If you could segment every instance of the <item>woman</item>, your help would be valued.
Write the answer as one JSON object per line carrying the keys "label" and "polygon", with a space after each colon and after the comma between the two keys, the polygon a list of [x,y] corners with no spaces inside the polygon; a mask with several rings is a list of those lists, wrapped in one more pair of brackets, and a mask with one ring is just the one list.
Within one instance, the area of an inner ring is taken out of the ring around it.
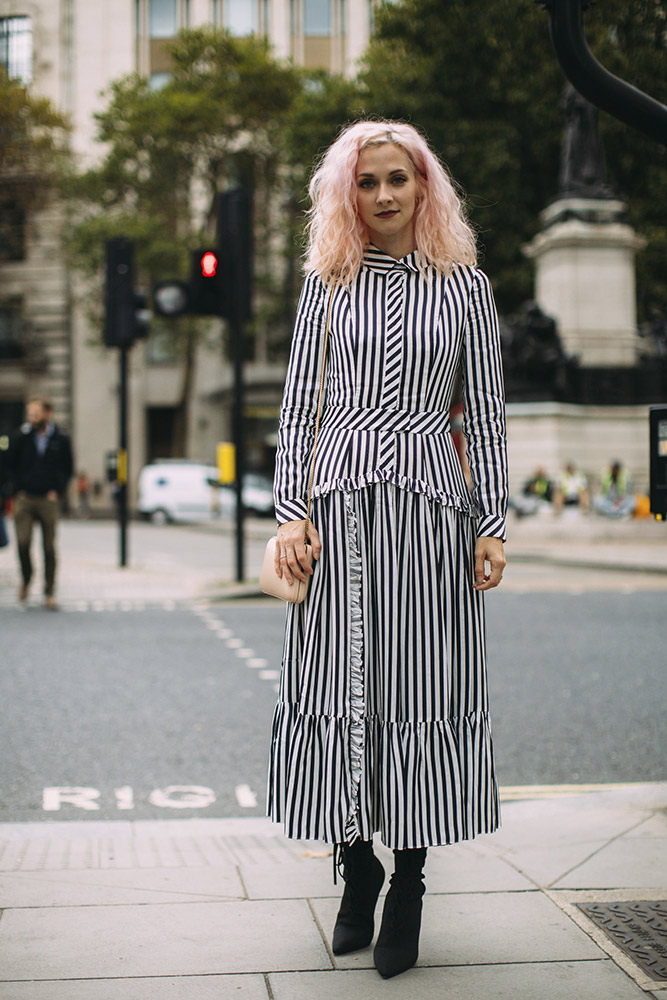
{"label": "woman", "polygon": [[[475,266],[475,241],[448,176],[421,136],[410,126],[389,122],[359,122],[347,128],[328,150],[312,180],[307,274],[300,300],[281,413],[274,489],[278,529],[275,569],[289,580],[313,575],[305,603],[288,606],[279,699],[274,718],[268,808],[288,837],[329,840],[341,853],[346,884],[333,935],[333,952],[341,954],[369,946],[374,932],[374,909],[386,874],[371,845],[374,832],[394,851],[395,865],[374,953],[376,968],[386,979],[412,966],[417,961],[426,849],[496,830],[500,820],[487,701],[482,593],[501,582],[507,491],[503,390],[497,317],[488,280]],[[463,369],[464,430],[475,491],[467,489],[448,426],[452,386]],[[313,547],[314,566],[305,559],[306,505],[325,333],[330,308],[325,389],[317,447],[309,539]]]}

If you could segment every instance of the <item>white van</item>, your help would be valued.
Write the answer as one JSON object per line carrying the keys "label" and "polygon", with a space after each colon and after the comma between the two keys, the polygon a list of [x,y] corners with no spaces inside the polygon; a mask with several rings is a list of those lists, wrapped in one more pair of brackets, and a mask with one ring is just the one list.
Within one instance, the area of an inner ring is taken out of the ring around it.
{"label": "white van", "polygon": [[220,488],[218,484],[218,470],[216,466],[182,460],[165,460],[143,467],[138,480],[138,509],[141,515],[158,524],[177,521],[199,521],[218,517],[220,513]]}

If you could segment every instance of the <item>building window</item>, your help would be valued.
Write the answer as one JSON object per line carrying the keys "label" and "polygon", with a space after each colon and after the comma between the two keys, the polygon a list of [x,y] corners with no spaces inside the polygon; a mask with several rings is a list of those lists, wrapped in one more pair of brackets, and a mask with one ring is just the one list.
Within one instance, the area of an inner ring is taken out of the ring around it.
{"label": "building window", "polygon": [[148,84],[150,91],[159,91],[171,80],[172,74],[167,71],[153,72],[149,78]]}
{"label": "building window", "polygon": [[304,35],[309,36],[327,36],[331,34],[331,23],[330,0],[304,0]]}
{"label": "building window", "polygon": [[151,38],[171,38],[175,37],[178,31],[177,0],[150,0],[149,11],[149,33]]}
{"label": "building window", "polygon": [[257,32],[256,0],[224,0],[224,26],[233,36],[245,36]]}
{"label": "building window", "polygon": [[0,17],[0,63],[10,78],[19,79],[25,84],[29,84],[32,79],[32,37],[31,20],[28,16]]}
{"label": "building window", "polygon": [[11,360],[21,358],[24,354],[20,341],[21,319],[20,312],[15,308],[0,308],[0,359]]}
{"label": "building window", "polygon": [[10,200],[0,200],[0,261],[19,261],[25,259],[25,213],[14,201]]}

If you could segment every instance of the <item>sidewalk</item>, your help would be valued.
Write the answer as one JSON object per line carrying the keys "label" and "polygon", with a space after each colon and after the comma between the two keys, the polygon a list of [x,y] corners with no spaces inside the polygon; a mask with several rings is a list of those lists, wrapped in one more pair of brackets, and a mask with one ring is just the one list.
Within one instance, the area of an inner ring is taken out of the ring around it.
{"label": "sidewalk", "polygon": [[[266,540],[276,531],[272,519],[247,519],[245,529],[245,584],[235,584],[235,540],[233,523],[211,522],[199,525],[158,527],[140,522],[129,524],[129,567],[118,569],[118,527],[113,521],[62,521],[59,530],[58,598],[63,609],[113,602],[185,602],[203,598],[215,600],[235,596],[261,596],[257,582]],[[602,586],[616,590],[630,584],[647,588],[667,588],[667,524],[649,520],[609,521],[593,515],[586,517],[566,513],[561,517],[508,518],[507,567],[502,589],[557,589],[556,576],[566,585],[576,578],[590,589]],[[12,525],[10,524],[11,546],[0,551],[0,606],[15,605],[18,577]],[[36,581],[41,580],[39,537],[34,538]],[[41,603],[38,582],[33,585],[33,602]]]}
{"label": "sidewalk", "polygon": [[[333,887],[328,846],[288,841],[264,819],[8,824],[0,826],[0,1000],[149,1000],[166,998],[210,1000],[377,1000],[388,997],[415,1000],[634,1000],[667,997],[665,930],[651,968],[662,967],[662,979],[651,978],[647,936],[658,912],[649,903],[667,899],[667,782],[578,791],[547,789],[527,792],[536,798],[504,803],[502,832],[466,844],[430,850],[427,862],[423,928],[418,968],[384,982],[373,968],[371,949],[338,959],[332,955],[329,943],[342,886]],[[623,953],[576,903],[605,905],[642,902],[628,921],[614,917],[616,932],[648,960],[639,964]],[[377,850],[388,869],[391,854],[380,846]]]}

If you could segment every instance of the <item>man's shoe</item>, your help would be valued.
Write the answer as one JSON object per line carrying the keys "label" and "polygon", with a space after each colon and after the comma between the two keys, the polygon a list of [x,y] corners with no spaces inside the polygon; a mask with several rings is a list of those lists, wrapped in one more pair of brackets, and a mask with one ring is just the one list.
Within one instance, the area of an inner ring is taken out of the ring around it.
{"label": "man's shoe", "polygon": [[21,604],[23,604],[27,601],[28,593],[28,584],[21,584],[18,595],[18,599]]}
{"label": "man's shoe", "polygon": [[46,595],[45,600],[45,605],[47,609],[53,610],[57,610],[57,603],[54,595]]}

